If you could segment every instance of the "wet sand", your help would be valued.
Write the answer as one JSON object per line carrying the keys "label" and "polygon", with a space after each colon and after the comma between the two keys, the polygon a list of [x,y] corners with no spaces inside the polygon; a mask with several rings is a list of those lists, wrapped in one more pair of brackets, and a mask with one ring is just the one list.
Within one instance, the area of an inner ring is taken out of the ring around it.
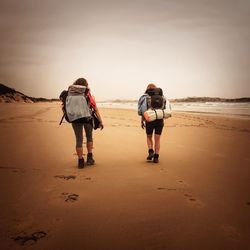
{"label": "wet sand", "polygon": [[0,230],[1,249],[156,249],[228,249],[248,249],[250,245],[250,151],[250,120],[186,113],[175,113],[171,119],[166,120],[161,142],[160,164],[145,162],[147,154],[145,131],[140,128],[140,120],[135,111],[129,110],[101,109],[101,113],[105,124],[105,130],[94,132],[94,155],[97,165],[80,169],[76,167],[77,160],[74,150],[75,144],[73,131],[69,123],[58,125],[61,117],[60,105],[56,103],[39,103],[37,104],[0,104],[0,192],[1,197]]}

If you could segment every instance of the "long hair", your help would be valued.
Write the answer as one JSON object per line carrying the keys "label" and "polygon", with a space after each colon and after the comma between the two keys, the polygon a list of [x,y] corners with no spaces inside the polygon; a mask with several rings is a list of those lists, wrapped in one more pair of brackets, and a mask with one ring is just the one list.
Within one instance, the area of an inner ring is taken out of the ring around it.
{"label": "long hair", "polygon": [[148,85],[146,89],[145,93],[150,89],[158,88],[157,87],[155,84],[151,83],[149,84]]}
{"label": "long hair", "polygon": [[88,87],[88,83],[86,79],[84,78],[79,78],[72,84],[75,85],[79,85]]}

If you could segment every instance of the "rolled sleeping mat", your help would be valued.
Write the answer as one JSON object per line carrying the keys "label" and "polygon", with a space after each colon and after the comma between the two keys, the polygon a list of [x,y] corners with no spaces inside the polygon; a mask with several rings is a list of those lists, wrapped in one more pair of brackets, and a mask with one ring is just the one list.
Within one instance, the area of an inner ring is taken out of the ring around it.
{"label": "rolled sleeping mat", "polygon": [[147,122],[149,122],[153,121],[157,119],[165,119],[171,117],[171,110],[163,109],[165,110],[161,109],[148,109],[148,110],[144,112],[144,117]]}

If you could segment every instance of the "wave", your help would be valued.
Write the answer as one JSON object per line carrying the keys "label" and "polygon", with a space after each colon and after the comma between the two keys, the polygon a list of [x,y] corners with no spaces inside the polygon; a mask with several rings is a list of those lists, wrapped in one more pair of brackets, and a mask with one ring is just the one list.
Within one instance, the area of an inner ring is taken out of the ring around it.
{"label": "wave", "polygon": [[[217,102],[182,102],[184,103],[179,102],[177,103],[171,103],[172,110],[178,112],[191,112],[212,113],[226,115],[234,115],[249,116],[250,118],[250,104],[249,102],[243,103],[239,103]],[[137,102],[98,102],[98,106],[100,107],[107,108],[130,109],[137,110]]]}

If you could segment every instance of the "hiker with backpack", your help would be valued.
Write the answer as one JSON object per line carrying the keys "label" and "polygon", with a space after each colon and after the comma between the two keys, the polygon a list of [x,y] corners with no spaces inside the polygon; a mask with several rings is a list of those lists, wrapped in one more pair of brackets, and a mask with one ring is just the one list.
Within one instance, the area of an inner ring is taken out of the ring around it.
{"label": "hiker with backpack", "polygon": [[[147,160],[155,163],[159,163],[160,140],[162,131],[164,126],[164,118],[167,118],[171,116],[171,110],[170,105],[167,99],[163,96],[163,92],[161,88],[157,88],[155,84],[151,83],[147,87],[146,91],[140,98],[138,102],[138,113],[141,117],[141,125],[142,129],[146,128],[148,152]],[[154,143],[153,140],[153,132],[154,134]]]}
{"label": "hiker with backpack", "polygon": [[87,155],[87,165],[94,165],[95,161],[94,161],[92,152],[93,146],[93,138],[92,134],[94,125],[93,114],[95,115],[96,120],[98,120],[98,124],[95,128],[99,127],[100,129],[104,128],[100,114],[95,101],[89,90],[87,80],[83,78],[78,78],[73,84],[69,86],[68,91],[63,91],[60,96],[63,103],[63,107],[64,115],[61,121],[65,118],[68,122],[72,123],[72,127],[74,131],[76,140],[76,152],[78,156],[78,168],[84,168],[85,162],[83,156],[83,150],[82,146],[83,142],[83,128],[84,128],[87,141],[86,145],[88,154]]}

